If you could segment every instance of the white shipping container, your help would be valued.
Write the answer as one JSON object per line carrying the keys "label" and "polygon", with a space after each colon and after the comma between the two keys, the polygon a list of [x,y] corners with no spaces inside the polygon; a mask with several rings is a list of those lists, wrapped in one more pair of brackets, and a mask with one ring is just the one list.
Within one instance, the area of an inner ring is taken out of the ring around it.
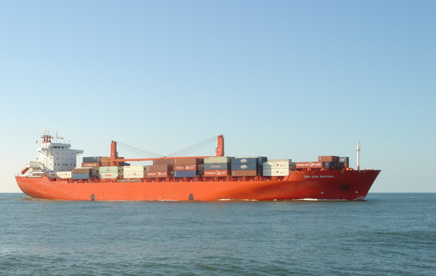
{"label": "white shipping container", "polygon": [[146,166],[124,166],[123,169],[124,167],[124,172],[144,172],[146,170]]}
{"label": "white shipping container", "polygon": [[71,178],[71,171],[63,171],[59,172],[56,172],[56,176],[59,178],[61,178],[66,179]]}
{"label": "white shipping container", "polygon": [[268,162],[264,162],[263,164],[263,168],[266,169],[274,169],[279,168],[284,169],[288,169],[293,167],[292,163],[293,164],[291,159],[280,159],[276,160],[269,160]]}
{"label": "white shipping container", "polygon": [[124,172],[124,178],[145,178],[146,176],[146,172],[144,171],[140,171],[142,172]]}
{"label": "white shipping container", "polygon": [[102,167],[97,168],[99,169],[99,173],[105,173],[114,172],[112,173],[120,172],[124,171],[124,167],[120,166],[106,166]]}
{"label": "white shipping container", "polygon": [[217,157],[205,157],[204,160],[204,164],[222,163],[230,163],[231,159],[231,157],[225,156],[219,156]]}
{"label": "white shipping container", "polygon": [[106,173],[100,173],[99,176],[100,179],[117,179],[118,177],[122,177],[123,175],[117,172],[108,172]]}
{"label": "white shipping container", "polygon": [[263,176],[287,176],[289,173],[289,169],[278,168],[276,169],[265,169],[264,167],[263,172]]}

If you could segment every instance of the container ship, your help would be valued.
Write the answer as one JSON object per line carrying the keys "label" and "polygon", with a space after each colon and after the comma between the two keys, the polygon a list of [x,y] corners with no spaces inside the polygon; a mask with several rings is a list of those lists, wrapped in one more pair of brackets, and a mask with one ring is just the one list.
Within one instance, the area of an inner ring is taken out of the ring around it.
{"label": "container ship", "polygon": [[[358,157],[357,169],[349,168],[349,157],[331,156],[318,156],[318,160],[307,162],[294,162],[290,159],[281,159],[269,160],[264,156],[246,157],[231,157],[224,154],[224,135],[216,136],[217,146],[215,156],[168,157],[128,159],[118,156],[116,141],[111,142],[109,156],[99,156],[83,157],[81,165],[77,166],[77,156],[83,153],[83,150],[72,149],[70,143],[53,137],[46,130],[42,136],[41,146],[38,150],[39,156],[36,161],[29,161],[15,177],[18,185],[25,194],[34,198],[58,200],[107,201],[224,201],[232,200],[243,201],[326,200],[364,200],[369,190],[380,172],[380,170],[360,170],[359,165],[359,155],[360,145],[356,148]],[[130,165],[138,161],[149,161],[150,165]]]}

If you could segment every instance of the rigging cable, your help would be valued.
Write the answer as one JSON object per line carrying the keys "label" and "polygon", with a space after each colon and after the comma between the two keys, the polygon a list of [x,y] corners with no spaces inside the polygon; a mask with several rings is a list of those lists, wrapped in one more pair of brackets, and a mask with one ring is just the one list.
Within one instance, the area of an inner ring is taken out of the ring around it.
{"label": "rigging cable", "polygon": [[217,137],[213,137],[204,141],[191,146],[181,150],[175,152],[167,156],[176,156],[184,154],[197,150],[206,146],[215,141],[216,141]]}
{"label": "rigging cable", "polygon": [[211,138],[181,150],[175,152],[171,154],[165,155],[155,153],[141,149],[132,146],[119,142],[117,142],[120,146],[127,149],[131,151],[138,152],[144,155],[149,156],[156,157],[175,156],[179,156],[197,150],[206,146],[213,142],[217,140],[216,136]]}
{"label": "rigging cable", "polygon": [[164,156],[163,155],[155,153],[141,149],[131,146],[128,145],[120,142],[116,142],[119,143],[117,144],[127,149],[132,151],[139,152],[147,156],[160,157]]}

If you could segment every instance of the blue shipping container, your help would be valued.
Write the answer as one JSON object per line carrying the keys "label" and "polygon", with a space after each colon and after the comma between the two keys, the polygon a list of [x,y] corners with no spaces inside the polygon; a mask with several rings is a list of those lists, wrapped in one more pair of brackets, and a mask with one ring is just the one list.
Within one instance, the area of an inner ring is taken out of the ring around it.
{"label": "blue shipping container", "polygon": [[101,158],[100,156],[96,156],[92,157],[83,157],[83,162],[100,162]]}
{"label": "blue shipping container", "polygon": [[204,165],[204,170],[228,170],[229,168],[229,164],[227,163],[215,163],[207,164],[209,163],[205,164]]}
{"label": "blue shipping container", "polygon": [[258,170],[258,164],[253,164],[248,163],[244,164],[232,164],[232,170]]}
{"label": "blue shipping container", "polygon": [[196,177],[198,173],[197,171],[174,171],[174,177],[179,177],[177,178],[186,177]]}
{"label": "blue shipping container", "polygon": [[91,175],[89,174],[72,174],[72,177],[70,178],[75,179],[87,179],[91,178]]}
{"label": "blue shipping container", "polygon": [[236,158],[232,159],[232,164],[258,164],[259,162],[259,158],[256,158],[249,157],[245,158]]}

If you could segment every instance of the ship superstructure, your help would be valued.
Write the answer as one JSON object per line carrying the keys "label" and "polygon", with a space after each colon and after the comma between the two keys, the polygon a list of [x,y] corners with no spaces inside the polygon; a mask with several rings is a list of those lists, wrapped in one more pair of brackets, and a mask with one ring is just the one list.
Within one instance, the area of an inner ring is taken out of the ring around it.
{"label": "ship superstructure", "polygon": [[[58,136],[54,137],[50,135],[48,130],[45,130],[42,136],[41,145],[37,150],[39,152],[39,156],[36,161],[29,161],[21,172],[22,175],[26,174],[31,177],[37,177],[46,174],[50,176],[54,176],[60,172],[69,172],[76,167],[77,156],[83,153],[83,150],[71,149],[71,144],[63,142],[64,139]],[[58,141],[62,139],[62,142]]]}

